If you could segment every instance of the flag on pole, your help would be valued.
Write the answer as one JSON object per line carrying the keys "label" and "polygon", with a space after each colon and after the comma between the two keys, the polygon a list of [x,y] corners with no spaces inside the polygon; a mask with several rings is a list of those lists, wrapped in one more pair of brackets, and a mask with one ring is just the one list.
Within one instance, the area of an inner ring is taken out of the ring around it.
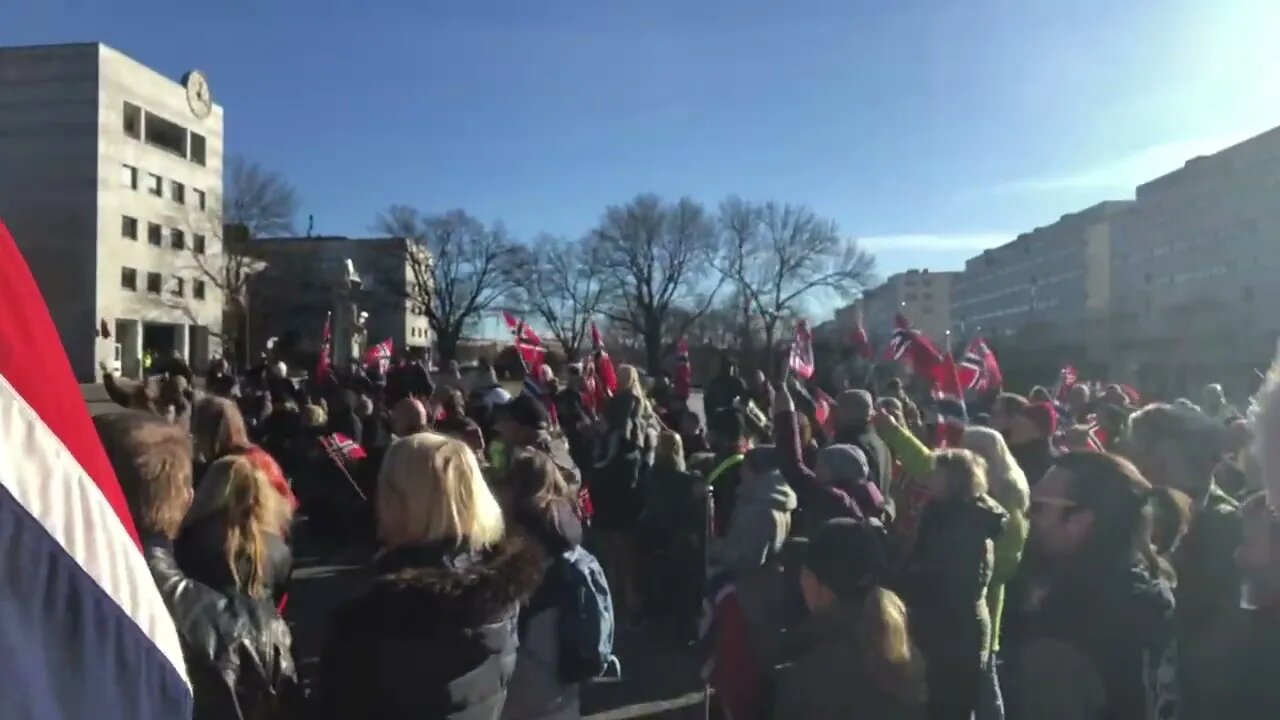
{"label": "flag on pole", "polygon": [[861,316],[859,316],[852,337],[855,354],[861,358],[869,360],[874,357],[874,351],[863,323]]}
{"label": "flag on pole", "polygon": [[674,380],[674,388],[676,397],[687,401],[691,395],[692,385],[691,386],[692,374],[688,343],[686,337],[681,337],[677,344],[677,356]]}
{"label": "flag on pole", "polygon": [[326,316],[322,331],[320,347],[315,374],[316,383],[322,382],[329,378],[332,372],[331,346],[332,340],[331,319],[332,313],[328,312]]}
{"label": "flag on pole", "polygon": [[885,359],[901,361],[918,376],[935,381],[942,368],[942,356],[928,337],[912,326],[907,318],[900,313],[895,316],[895,329],[886,348]]}
{"label": "flag on pole", "polygon": [[961,387],[979,393],[1001,388],[1003,384],[1002,372],[995,356],[983,338],[979,337],[971,341],[962,360],[957,367],[957,371]]}
{"label": "flag on pole", "polygon": [[967,412],[963,396],[963,390],[958,377],[956,365],[950,353],[943,356],[933,387],[933,394],[937,403],[939,418],[937,429],[937,447],[960,447],[963,433],[967,423]]}
{"label": "flag on pole", "polygon": [[590,321],[590,327],[593,364],[597,380],[595,388],[597,408],[604,408],[607,401],[617,390],[617,378],[615,369],[611,359],[604,345],[602,337],[594,321]]}
{"label": "flag on pole", "polygon": [[6,717],[76,720],[154,720],[192,716],[192,697],[176,629],[148,568],[123,493],[95,431],[79,387],[39,289],[7,228],[0,222],[0,306],[12,311],[0,312],[0,534],[5,548],[0,560],[0,680]]}
{"label": "flag on pole", "polygon": [[806,320],[801,320],[796,323],[793,340],[790,347],[789,366],[792,373],[804,380],[808,380],[813,374],[815,369],[811,333]]}
{"label": "flag on pole", "polygon": [[376,365],[381,373],[385,376],[390,366],[394,351],[394,344],[393,339],[389,338],[368,348],[367,348],[363,356],[363,364],[367,367]]}
{"label": "flag on pole", "polygon": [[503,317],[508,329],[512,332],[517,353],[526,371],[526,376],[536,373],[538,368],[545,363],[546,348],[535,332],[523,320],[517,319],[510,311],[503,310]]}

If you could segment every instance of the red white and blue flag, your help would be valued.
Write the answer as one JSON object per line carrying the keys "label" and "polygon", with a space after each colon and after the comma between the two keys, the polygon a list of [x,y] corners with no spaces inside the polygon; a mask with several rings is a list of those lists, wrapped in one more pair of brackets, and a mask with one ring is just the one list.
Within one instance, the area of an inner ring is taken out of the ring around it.
{"label": "red white and blue flag", "polygon": [[365,366],[370,367],[376,366],[385,375],[389,369],[394,352],[394,344],[393,339],[389,338],[368,348],[367,348],[362,359]]}
{"label": "red white and blue flag", "polygon": [[942,362],[941,354],[926,335],[913,327],[905,316],[900,313],[895,316],[895,328],[886,347],[885,359],[901,361],[914,373],[918,376],[936,381],[941,370]]}
{"label": "red white and blue flag", "polygon": [[96,434],[85,403],[39,289],[7,228],[0,222],[0,349],[0,548],[0,699],[5,717],[75,720],[156,720],[191,717],[192,696],[175,627],[149,571],[121,489]]}
{"label": "red white and blue flag", "polygon": [[966,407],[963,397],[964,390],[960,382],[954,360],[950,354],[945,354],[943,358],[932,389],[937,405],[939,417],[937,428],[936,447],[959,447],[968,420]]}
{"label": "red white and blue flag", "polygon": [[1001,388],[1003,384],[1002,372],[995,356],[982,337],[973,339],[967,348],[964,356],[957,368],[960,383],[963,388],[979,393]]}
{"label": "red white and blue flag", "polygon": [[814,374],[815,364],[812,343],[812,336],[806,320],[800,320],[795,326],[793,340],[791,344],[789,360],[790,371],[802,379],[807,380]]}
{"label": "red white and blue flag", "polygon": [[612,360],[604,345],[603,338],[594,321],[590,321],[590,327],[594,373],[597,380],[594,390],[596,408],[604,409],[608,400],[617,392],[617,376]]}

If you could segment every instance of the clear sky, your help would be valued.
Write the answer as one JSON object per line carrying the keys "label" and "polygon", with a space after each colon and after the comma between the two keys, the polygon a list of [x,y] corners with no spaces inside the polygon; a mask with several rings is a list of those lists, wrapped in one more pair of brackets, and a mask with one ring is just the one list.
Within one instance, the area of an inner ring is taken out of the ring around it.
{"label": "clear sky", "polygon": [[461,207],[485,219],[502,218],[520,238],[544,231],[576,237],[590,227],[607,204],[624,202],[641,191],[694,196],[713,206],[727,194],[807,203],[877,252],[882,275],[914,266],[957,270],[975,252],[1101,199],[1131,197],[1134,185],[1280,122],[1280,2],[1265,0],[764,0],[247,1],[193,3],[122,0],[0,0],[0,45],[100,40],[175,78],[192,66],[204,70],[225,113],[227,150],[259,161],[291,178],[320,233],[366,235],[377,211],[394,202],[431,210]]}

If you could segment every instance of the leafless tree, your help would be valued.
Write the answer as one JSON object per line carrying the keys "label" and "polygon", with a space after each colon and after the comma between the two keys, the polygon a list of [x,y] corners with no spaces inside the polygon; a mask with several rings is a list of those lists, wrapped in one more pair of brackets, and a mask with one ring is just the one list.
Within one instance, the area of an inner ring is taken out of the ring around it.
{"label": "leafless tree", "polygon": [[835,222],[818,216],[806,207],[769,201],[759,205],[732,197],[721,203],[719,222],[723,239],[717,265],[733,282],[740,296],[744,326],[744,344],[750,342],[754,331],[751,323],[758,323],[763,336],[765,367],[771,371],[777,367],[776,348],[780,323],[799,316],[801,301],[822,293],[833,293],[843,299],[850,299],[868,286],[874,276],[874,256],[861,249],[855,239],[842,237]]}
{"label": "leafless tree", "polygon": [[191,259],[199,274],[221,293],[224,302],[222,341],[225,348],[235,349],[240,342],[248,315],[248,288],[251,277],[266,266],[249,251],[249,243],[257,238],[292,234],[299,204],[295,187],[279,173],[240,157],[231,157],[227,167],[227,180],[222,197],[212,194],[191,197],[188,202],[191,209],[187,247]]}
{"label": "leafless tree", "polygon": [[593,315],[600,308],[606,285],[605,278],[596,268],[599,249],[588,239],[572,241],[543,234],[527,247],[519,247],[512,264],[513,310],[534,312],[541,319],[549,331],[561,344],[567,360],[575,362],[585,341]]}
{"label": "leafless tree", "polygon": [[409,287],[407,300],[422,308],[435,335],[441,361],[456,359],[459,342],[465,330],[473,326],[487,310],[509,295],[513,287],[511,267],[517,257],[514,246],[500,222],[490,227],[459,209],[436,215],[425,215],[410,206],[393,205],[375,219],[375,229],[385,234],[404,238],[410,243],[408,260],[413,280]]}
{"label": "leafless tree", "polygon": [[[658,371],[667,346],[688,329],[711,305],[725,278],[717,273],[707,276],[716,247],[715,227],[702,205],[686,197],[669,204],[654,195],[644,194],[624,205],[608,207],[592,236],[599,253],[599,268],[607,277],[606,304],[608,317],[642,339],[650,372]],[[677,320],[670,311],[680,305],[690,312]]]}

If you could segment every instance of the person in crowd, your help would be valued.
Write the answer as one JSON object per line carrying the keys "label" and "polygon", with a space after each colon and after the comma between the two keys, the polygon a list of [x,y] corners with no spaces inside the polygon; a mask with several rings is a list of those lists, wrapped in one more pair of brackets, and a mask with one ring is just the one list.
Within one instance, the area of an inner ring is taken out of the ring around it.
{"label": "person in crowd", "polygon": [[566,591],[563,576],[550,570],[555,559],[582,544],[582,527],[577,515],[574,497],[555,464],[543,453],[524,453],[515,458],[498,485],[498,496],[504,508],[508,528],[521,531],[541,549],[548,569],[542,581],[520,611],[517,660],[501,717],[505,720],[571,720],[580,717],[578,684],[562,682],[559,670],[560,644],[560,602]]}
{"label": "person in crowd", "polygon": [[[1280,668],[1280,516],[1268,502],[1266,493],[1260,492],[1249,497],[1242,506],[1242,541],[1234,556],[1244,579],[1244,603],[1248,631],[1234,658],[1234,683],[1221,717],[1243,720],[1258,720],[1274,717],[1280,705],[1280,683],[1276,682]],[[1270,446],[1280,440],[1274,433],[1278,428],[1268,428],[1273,435],[1264,442]]]}
{"label": "person in crowd", "polygon": [[375,500],[377,533],[382,549],[374,559],[375,580],[371,589],[336,611],[321,658],[315,718],[341,718],[495,720],[500,717],[517,659],[517,619],[520,607],[541,583],[545,560],[536,544],[507,529],[501,507],[487,486],[474,453],[462,442],[432,433],[419,433],[393,442],[379,474]]}
{"label": "person in crowd", "polygon": [[863,452],[868,462],[870,482],[882,491],[892,485],[893,457],[884,441],[879,437],[871,423],[875,408],[875,404],[870,394],[863,390],[849,390],[840,394],[834,413],[834,443],[856,446]]}
{"label": "person in crowd", "polygon": [[1030,489],[1025,477],[1000,433],[988,428],[973,426],[964,429],[961,446],[975,453],[985,462],[989,496],[1006,512],[1007,520],[1003,530],[995,540],[991,579],[987,589],[987,604],[991,621],[990,659],[979,704],[978,720],[999,720],[1003,718],[1003,706],[997,672],[1001,622],[1006,588],[1017,572],[1029,530],[1028,512],[1030,499]]}
{"label": "person in crowd", "polygon": [[593,525],[600,533],[602,564],[618,594],[620,615],[637,620],[641,609],[640,604],[636,535],[642,500],[641,483],[652,464],[656,443],[656,422],[640,381],[639,372],[631,365],[621,365],[618,369],[618,391],[609,401],[604,414],[605,432],[600,455],[595,463],[590,490],[594,510]]}
{"label": "person in crowd", "polygon": [[907,610],[900,598],[888,589],[889,564],[883,531],[870,523],[844,518],[825,521],[800,549],[800,586],[809,617],[780,643],[776,654],[784,663],[777,679],[772,717],[778,720],[825,720],[831,718],[864,718],[868,720],[923,720],[927,695],[924,660],[911,642]]}
{"label": "person in crowd", "polygon": [[757,369],[751,374],[749,383],[747,385],[747,397],[763,412],[768,416],[772,413],[775,390],[767,378],[763,370]]}
{"label": "person in crowd", "polygon": [[1171,488],[1155,488],[1151,495],[1152,533],[1152,546],[1160,562],[1161,577],[1171,589],[1177,587],[1177,578],[1173,570],[1173,553],[1185,535],[1190,523],[1192,508],[1191,498],[1184,493]]}
{"label": "person in crowd", "polygon": [[191,577],[218,590],[239,592],[261,599],[268,599],[282,608],[292,568],[292,552],[281,529],[291,526],[293,507],[272,485],[270,477],[246,454],[230,454],[211,464],[182,523],[181,532],[174,546],[179,567]]}
{"label": "person in crowd", "polygon": [[586,383],[579,370],[570,372],[565,389],[557,393],[555,397],[556,410],[561,430],[569,447],[569,455],[581,472],[589,470],[593,466],[595,449],[592,428],[594,418],[584,399],[586,391]]}
{"label": "person in crowd", "polygon": [[1042,386],[1034,386],[1028,394],[1028,399],[1029,403],[1034,404],[1043,403],[1052,405],[1054,401],[1053,394],[1046,388]]}
{"label": "person in crowd", "polygon": [[470,391],[467,397],[467,413],[484,431],[486,444],[493,452],[492,441],[496,438],[493,433],[494,423],[493,416],[495,409],[510,402],[513,398],[502,386],[492,365],[486,359],[480,359],[473,374]]}
{"label": "person in crowd", "polygon": [[155,385],[148,378],[138,381],[131,381],[118,376],[108,368],[105,363],[100,362],[99,366],[105,391],[111,400],[122,407],[152,414],[159,414],[159,409],[157,403],[157,391]]}
{"label": "person in crowd", "polygon": [[[204,397],[196,405],[191,419],[192,439],[196,458],[195,475],[198,484],[202,483],[207,468],[219,459],[232,455],[244,455],[266,474],[271,485],[293,509],[297,508],[298,502],[281,468],[272,455],[250,442],[243,417],[235,403],[225,398],[213,397]],[[288,535],[288,528],[281,528],[277,530]]]}
{"label": "person in crowd", "polygon": [[1173,678],[1173,596],[1167,584],[1160,578],[1159,561],[1151,544],[1150,485],[1130,462],[1114,454],[1091,452],[1060,455],[1042,481],[1033,488],[1028,552],[1006,610],[1006,618],[1018,631],[1005,637],[1007,706],[1009,720],[1102,720],[1112,718],[1178,718]]}
{"label": "person in crowd", "polygon": [[893,518],[891,540],[895,556],[908,554],[916,539],[920,521],[932,495],[929,477],[934,469],[934,456],[930,449],[912,432],[889,413],[878,413],[872,418],[878,435],[890,450],[898,469],[897,476],[884,494],[886,507],[891,509]]}
{"label": "person in crowd", "polygon": [[1012,393],[999,393],[992,404],[991,421],[990,427],[1008,438],[1010,426],[1014,418],[1018,416],[1030,403],[1025,397]]}
{"label": "person in crowd", "polygon": [[1053,439],[1057,429],[1057,412],[1053,405],[1046,403],[1030,403],[1010,418],[1006,437],[1010,450],[1032,488],[1044,475],[1052,464],[1056,452],[1053,446]]}
{"label": "person in crowd", "polygon": [[1214,473],[1215,483],[1226,493],[1234,499],[1242,500],[1252,495],[1257,488],[1250,482],[1249,471],[1251,463],[1250,447],[1254,440],[1253,433],[1249,422],[1244,419],[1235,419],[1228,422],[1226,433],[1226,443],[1223,460],[1219,464]]}
{"label": "person in crowd", "polygon": [[681,436],[672,430],[664,430],[658,436],[654,465],[643,487],[643,508],[639,520],[639,538],[646,549],[645,596],[651,598],[654,613],[674,624],[681,636],[691,636],[701,604],[701,582],[704,571],[704,550],[706,513],[705,494],[699,491],[702,479],[698,474],[688,471]]}
{"label": "person in crowd", "polygon": [[733,407],[738,400],[748,395],[746,386],[739,374],[737,363],[726,355],[721,360],[719,374],[708,383],[704,395],[704,404],[705,410],[709,415],[726,408]]}
{"label": "person in crowd", "polygon": [[363,432],[363,426],[357,412],[359,401],[359,396],[355,391],[348,388],[337,387],[331,392],[329,400],[328,421],[328,432],[341,434],[357,444],[362,444]]}
{"label": "person in crowd", "polygon": [[[559,468],[571,490],[576,493],[581,486],[581,475],[569,456],[564,443],[551,437],[551,421],[547,408],[540,400],[529,394],[523,393],[510,402],[497,408],[495,415],[496,427],[507,463],[520,453],[533,451],[547,454]],[[493,468],[500,474],[505,471],[506,464]]]}
{"label": "person in crowd", "polygon": [[1226,561],[1241,543],[1241,521],[1239,504],[1219,489],[1213,478],[1224,448],[1225,425],[1197,410],[1160,403],[1149,405],[1133,415],[1127,449],[1130,458],[1151,482],[1183,492],[1191,498],[1193,508],[1189,528],[1173,552],[1174,568],[1178,580],[1176,617],[1180,684],[1183,700],[1180,717],[1192,720],[1217,717],[1229,688],[1228,661],[1242,638],[1244,617],[1240,609],[1240,576],[1234,564]]}
{"label": "person in crowd", "polygon": [[708,420],[709,442],[712,454],[702,469],[712,506],[712,534],[718,536],[726,532],[735,506],[737,491],[742,480],[741,465],[751,444],[746,420],[740,408],[726,407],[710,415]]}
{"label": "person in crowd", "polygon": [[360,422],[362,430],[362,444],[371,455],[380,458],[391,442],[391,436],[389,418],[384,407],[370,395],[362,395],[357,399],[356,414]]}
{"label": "person in crowd", "polygon": [[143,547],[144,557],[177,630],[194,695],[194,720],[288,719],[295,716],[303,696],[292,657],[290,629],[270,603],[226,587],[222,592],[186,576],[174,558],[173,544],[193,496],[191,477],[193,462],[190,441],[183,430],[154,416],[133,412],[95,416],[94,424],[120,486]]}
{"label": "person in crowd", "polygon": [[409,396],[403,398],[396,403],[392,410],[391,423],[391,430],[393,435],[398,438],[407,436],[426,431],[429,425],[427,411],[421,400],[416,397]]}
{"label": "person in crowd", "polygon": [[711,453],[711,448],[706,427],[700,415],[688,409],[687,400],[683,398],[673,398],[670,417],[674,425],[669,426],[680,434],[687,458],[700,453]]}
{"label": "person in crowd", "polygon": [[1224,389],[1220,384],[1214,383],[1205,386],[1202,393],[1201,410],[1209,416],[1222,421],[1226,421],[1243,417],[1239,410],[1226,399]]}
{"label": "person in crowd", "polygon": [[461,392],[455,389],[444,391],[440,398],[440,408],[434,423],[436,431],[463,441],[483,458],[486,446],[483,432],[477,423],[466,414],[464,397]]}
{"label": "person in crowd", "polygon": [[1008,515],[986,494],[988,487],[985,462],[976,454],[963,448],[934,451],[934,466],[929,479],[932,497],[922,516],[917,540],[902,572],[901,585],[916,624],[917,636],[927,659],[930,719],[969,718],[979,705],[991,644],[991,619],[986,597],[994,562],[994,541],[1000,536]]}
{"label": "person in crowd", "polygon": [[442,389],[456,390],[465,393],[468,391],[467,384],[462,375],[459,364],[456,360],[452,359],[445,363],[441,370],[435,390],[438,392]]}
{"label": "person in crowd", "polygon": [[1094,404],[1091,390],[1089,385],[1085,383],[1077,383],[1068,390],[1065,410],[1065,414],[1070,424],[1086,424],[1088,416],[1094,412]]}

